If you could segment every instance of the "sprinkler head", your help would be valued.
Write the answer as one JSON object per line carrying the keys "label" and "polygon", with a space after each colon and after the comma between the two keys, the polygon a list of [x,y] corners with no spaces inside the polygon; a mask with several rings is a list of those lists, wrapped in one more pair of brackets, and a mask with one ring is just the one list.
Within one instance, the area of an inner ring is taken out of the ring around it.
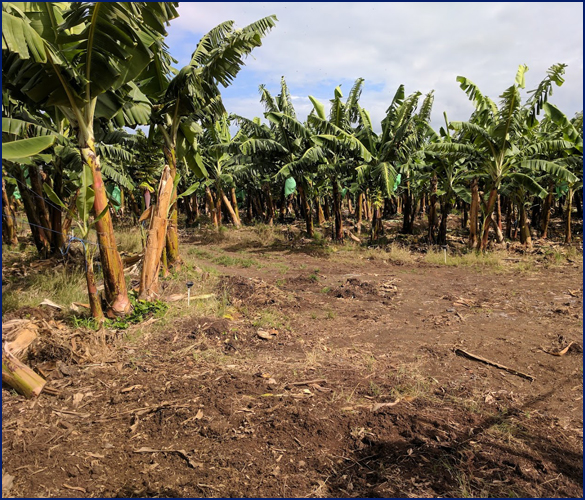
{"label": "sprinkler head", "polygon": [[195,284],[191,281],[190,281],[186,282],[187,289],[188,287],[189,289]]}

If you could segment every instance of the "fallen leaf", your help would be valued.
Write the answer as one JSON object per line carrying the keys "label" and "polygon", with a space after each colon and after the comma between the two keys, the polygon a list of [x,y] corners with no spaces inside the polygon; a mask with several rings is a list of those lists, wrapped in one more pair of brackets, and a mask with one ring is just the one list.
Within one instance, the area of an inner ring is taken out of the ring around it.
{"label": "fallen leaf", "polygon": [[2,473],[2,489],[3,497],[5,497],[5,494],[12,488],[15,477],[9,474]]}
{"label": "fallen leaf", "polygon": [[275,334],[262,330],[258,330],[257,334],[258,336],[259,337],[266,340],[270,340],[274,338]]}
{"label": "fallen leaf", "polygon": [[195,416],[195,419],[197,420],[201,420],[199,419],[203,418],[203,412],[200,408]]}
{"label": "fallen leaf", "polygon": [[577,342],[571,341],[565,348],[560,351],[556,352],[545,350],[545,349],[541,347],[541,348],[545,353],[550,354],[556,356],[563,356],[569,352],[569,351],[574,350],[579,353],[582,352],[582,348]]}
{"label": "fallen leaf", "polygon": [[64,308],[64,307],[48,299],[44,299],[39,305],[44,305],[49,306],[55,308],[59,310],[63,310]]}
{"label": "fallen leaf", "polygon": [[75,393],[73,397],[73,407],[77,407],[83,399],[84,395],[83,393]]}
{"label": "fallen leaf", "polygon": [[474,306],[475,301],[471,299],[459,298],[452,304],[455,305],[463,305],[469,307],[471,307],[473,304]]}
{"label": "fallen leaf", "polygon": [[97,453],[87,452],[86,452],[88,456],[90,456],[94,458],[105,458],[105,456]]}

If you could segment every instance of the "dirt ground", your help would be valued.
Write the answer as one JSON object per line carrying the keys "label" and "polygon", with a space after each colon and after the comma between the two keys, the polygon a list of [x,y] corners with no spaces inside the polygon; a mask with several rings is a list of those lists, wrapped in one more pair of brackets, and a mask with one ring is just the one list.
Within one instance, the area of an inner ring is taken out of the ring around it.
{"label": "dirt ground", "polygon": [[[184,238],[182,251],[195,256],[200,268],[192,268],[196,289],[210,287],[221,303],[220,314],[187,313],[124,332],[84,332],[68,329],[60,313],[44,307],[16,311],[2,318],[43,318],[47,328],[60,328],[75,340],[72,349],[36,350],[29,355],[29,363],[47,375],[50,390],[32,402],[3,387],[2,452],[3,476],[14,477],[4,496],[27,497],[558,497],[583,497],[583,453],[582,260],[553,265],[538,256],[512,253],[499,267],[448,266],[426,262],[418,255],[410,263],[385,257],[385,252],[330,249],[298,240],[265,245],[261,240],[230,236],[223,239]],[[464,352],[504,365],[520,375],[463,356]],[[180,284],[169,280],[165,295],[181,292]],[[553,355],[574,342],[563,356]]]}

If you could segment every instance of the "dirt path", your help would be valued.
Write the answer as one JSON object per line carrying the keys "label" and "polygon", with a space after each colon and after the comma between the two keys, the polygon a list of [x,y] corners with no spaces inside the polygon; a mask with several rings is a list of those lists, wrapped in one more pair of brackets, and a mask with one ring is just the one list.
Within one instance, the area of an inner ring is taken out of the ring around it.
{"label": "dirt path", "polygon": [[[27,402],[3,388],[3,472],[15,476],[11,496],[343,496],[582,496],[582,338],[582,265],[570,264],[521,270],[434,266],[417,261],[402,265],[358,252],[325,253],[317,247],[267,246],[230,241],[193,244],[199,265],[218,274],[215,293],[224,298],[223,316],[187,316],[146,332],[135,341],[119,339],[109,362],[80,365],[69,375],[55,371],[53,384],[61,394]],[[533,376],[534,382],[455,354],[456,347]],[[579,343],[564,356],[548,355],[572,341]]]}

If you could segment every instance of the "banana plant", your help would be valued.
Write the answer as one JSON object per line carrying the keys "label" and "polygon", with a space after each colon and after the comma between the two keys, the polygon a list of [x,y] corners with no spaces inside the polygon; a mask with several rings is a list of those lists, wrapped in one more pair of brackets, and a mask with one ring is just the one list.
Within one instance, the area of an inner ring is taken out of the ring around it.
{"label": "banana plant", "polygon": [[111,217],[107,209],[107,196],[102,177],[100,160],[95,148],[94,119],[111,119],[117,116],[128,125],[134,125],[144,120],[145,97],[135,83],[150,64],[154,54],[150,47],[155,46],[166,35],[165,26],[169,20],[177,17],[176,2],[87,3],[83,2],[61,3],[51,2],[9,3],[3,3],[3,83],[16,93],[21,93],[41,108],[58,107],[77,131],[78,145],[84,162],[91,169],[94,194],[94,216],[104,214],[96,224],[109,315],[123,315],[131,310],[121,259],[116,247]]}
{"label": "banana plant", "polygon": [[237,211],[237,205],[233,205],[226,195],[226,191],[235,190],[235,184],[232,172],[235,166],[235,161],[233,153],[237,151],[238,143],[232,137],[229,129],[230,123],[226,112],[217,120],[206,128],[200,143],[200,150],[202,162],[205,168],[206,178],[212,181],[215,188],[216,200],[215,204],[217,208],[216,214],[216,227],[221,221],[221,204],[225,206],[231,220],[236,228],[241,228],[241,222]]}
{"label": "banana plant", "polygon": [[374,206],[374,221],[372,229],[377,234],[381,224],[380,210],[384,200],[389,201],[397,191],[403,195],[403,232],[412,233],[415,211],[412,203],[416,200],[416,185],[411,182],[422,167],[422,146],[432,132],[429,125],[434,96],[432,91],[425,96],[420,111],[416,113],[421,93],[415,92],[406,97],[404,85],[400,85],[395,93],[381,125],[382,130],[380,136],[374,133],[369,113],[365,109],[358,107],[359,124],[356,131],[356,136],[365,146],[371,156],[370,160],[361,164],[358,168],[358,182],[363,184],[362,191],[369,190]]}
{"label": "banana plant", "polygon": [[[520,162],[525,161],[529,152],[537,152],[526,148],[536,147],[539,152],[554,153],[567,147],[566,141],[545,141],[537,146],[522,140],[537,123],[537,117],[548,100],[554,85],[562,86],[566,64],[555,64],[548,69],[547,75],[533,92],[524,105],[521,101],[520,90],[525,88],[525,74],[529,68],[525,65],[519,66],[514,83],[501,94],[501,101],[498,107],[489,97],[483,95],[475,84],[465,77],[460,76],[456,79],[476,108],[468,122],[451,122],[449,126],[459,134],[461,140],[453,143],[436,144],[436,148],[446,151],[467,152],[471,155],[479,155],[481,159],[477,171],[478,176],[485,181],[485,191],[490,193],[487,200],[483,200],[482,207],[484,216],[478,248],[484,253],[487,249],[490,225],[493,221],[492,214],[495,208],[501,186],[507,177],[517,172]],[[474,247],[476,242],[469,242]]]}
{"label": "banana plant", "polygon": [[[3,170],[9,178],[19,185],[19,189],[33,239],[41,258],[46,258],[60,246],[59,232],[53,230],[50,218],[54,207],[48,207],[42,191],[38,165],[45,165],[50,162],[57,143],[61,143],[67,139],[48,114],[33,114],[21,103],[14,99],[6,89],[3,93],[2,112]],[[15,220],[10,206],[7,202],[3,210],[4,215],[3,226],[14,242],[15,235],[13,226],[9,228]]]}
{"label": "banana plant", "polygon": [[[252,220],[252,207],[256,205],[259,217],[262,217],[262,210],[258,210],[260,197],[263,193],[266,204],[265,222],[271,226],[274,222],[276,207],[275,199],[280,199],[280,220],[283,221],[294,190],[289,192],[285,186],[287,181],[278,175],[283,166],[289,162],[291,153],[286,147],[295,143],[290,141],[284,129],[272,121],[264,125],[257,116],[252,120],[233,114],[234,121],[241,127],[233,141],[239,144],[240,154],[236,155],[236,166],[234,170],[235,175],[247,194],[248,219]],[[280,112],[277,102],[263,84],[259,88],[261,95],[261,100],[265,105],[266,112]],[[277,98],[291,116],[296,116],[290,97],[286,97],[288,90],[284,78],[281,78],[281,93]],[[296,188],[296,181],[291,177],[287,177],[289,184],[293,182]],[[295,144],[300,145],[300,141]]]}
{"label": "banana plant", "polygon": [[[568,168],[573,177],[569,178],[564,173],[554,168],[553,171],[559,178],[559,172],[562,180],[567,183],[567,204],[565,220],[565,243],[570,244],[572,241],[571,224],[572,202],[573,196],[575,191],[583,188],[583,114],[581,110],[571,121],[555,106],[547,102],[543,106],[546,115],[549,120],[554,123],[560,132],[567,147],[563,151],[560,163],[567,168]],[[541,164],[533,165],[538,168]]]}
{"label": "banana plant", "polygon": [[313,96],[308,96],[314,107],[307,119],[311,133],[311,146],[296,163],[292,164],[297,168],[303,168],[313,172],[318,172],[327,178],[332,188],[335,235],[335,239],[341,242],[344,238],[344,233],[341,209],[342,205],[342,183],[350,185],[357,175],[356,167],[361,163],[371,161],[372,157],[366,147],[356,136],[355,124],[357,123],[360,109],[358,104],[364,79],[358,78],[350,90],[347,100],[343,102],[343,94],[339,85],[334,90],[334,95],[330,102],[331,106],[329,116],[326,116],[324,105]]}
{"label": "banana plant", "polygon": [[[3,131],[2,155],[3,165],[8,162],[21,163],[33,156],[37,155],[53,145],[56,137],[51,135],[47,136],[42,136],[5,142],[4,139],[4,126]],[[5,181],[3,177],[2,184],[3,226],[3,235],[6,235],[6,239],[7,243],[13,245],[17,243],[15,223],[15,217],[11,209],[5,187]],[[42,255],[46,254],[47,246],[43,241],[36,237],[35,242]],[[21,168],[17,166],[14,168]],[[34,234],[41,234],[39,232]]]}
{"label": "banana plant", "polygon": [[48,183],[43,183],[43,188],[50,200],[61,207],[74,220],[79,232],[79,237],[70,237],[69,245],[74,241],[78,241],[82,244],[84,251],[86,281],[88,288],[89,301],[92,317],[98,321],[103,321],[104,317],[100,296],[96,284],[93,262],[97,249],[97,244],[89,240],[92,229],[97,231],[98,222],[110,211],[108,204],[97,216],[92,218],[91,214],[94,207],[95,197],[95,192],[92,186],[93,182],[93,174],[89,165],[84,162],[80,180],[80,185],[76,199],[76,211],[71,210],[54,191]]}
{"label": "banana plant", "polygon": [[[307,201],[308,177],[312,167],[310,162],[305,162],[303,156],[312,145],[310,139],[312,134],[307,125],[300,122],[297,118],[290,94],[284,76],[280,83],[280,93],[275,98],[264,85],[259,86],[260,99],[266,110],[265,116],[269,123],[269,127],[254,123],[245,123],[248,136],[243,141],[240,146],[240,150],[244,155],[255,158],[254,163],[263,175],[262,190],[266,193],[267,199],[271,201],[270,187],[268,183],[270,176],[276,180],[280,181],[293,176],[297,186],[302,193],[307,233],[309,237],[313,237],[313,226],[310,207]],[[269,213],[274,210],[269,207]]]}
{"label": "banana plant", "polygon": [[[434,151],[433,146],[438,143],[452,143],[456,140],[451,134],[447,115],[444,111],[445,127],[440,127],[439,134],[434,134],[430,143],[424,146],[423,151],[426,156],[427,162],[431,169],[429,198],[428,229],[428,238],[431,243],[443,245],[447,245],[447,220],[453,206],[458,199],[471,204],[471,193],[468,187],[474,164],[474,157],[460,153],[439,151]],[[437,202],[440,202],[440,223],[437,208]],[[475,227],[475,221],[472,221],[471,225]],[[438,226],[438,234],[434,233]]]}
{"label": "banana plant", "polygon": [[[261,45],[261,40],[276,24],[276,16],[268,16],[238,30],[234,29],[234,21],[227,21],[215,27],[199,41],[189,63],[184,67],[169,82],[167,74],[161,74],[157,103],[153,108],[151,128],[152,134],[160,134],[164,142],[164,151],[169,170],[171,182],[174,186],[177,169],[177,161],[182,160],[200,177],[204,176],[200,159],[192,153],[197,150],[197,137],[203,130],[201,123],[221,116],[225,111],[221,99],[219,85],[226,87],[232,82],[244,64],[244,59],[257,47]],[[176,199],[175,191],[169,201],[171,207],[168,226],[165,218],[152,219],[157,226],[149,229],[153,234],[166,234],[166,254],[169,265],[179,264]],[[147,298],[153,297],[156,293],[156,275],[152,270],[143,268],[143,276],[150,276],[152,280],[147,282],[141,279],[141,296]],[[156,263],[162,256],[164,244],[150,237],[151,245],[145,248],[145,262]],[[169,181],[164,173],[159,185],[160,191],[163,181],[167,185]],[[161,213],[167,213],[167,207],[160,206]],[[165,225],[165,230],[160,232],[160,224]],[[156,254],[158,258],[151,258],[150,253]]]}

